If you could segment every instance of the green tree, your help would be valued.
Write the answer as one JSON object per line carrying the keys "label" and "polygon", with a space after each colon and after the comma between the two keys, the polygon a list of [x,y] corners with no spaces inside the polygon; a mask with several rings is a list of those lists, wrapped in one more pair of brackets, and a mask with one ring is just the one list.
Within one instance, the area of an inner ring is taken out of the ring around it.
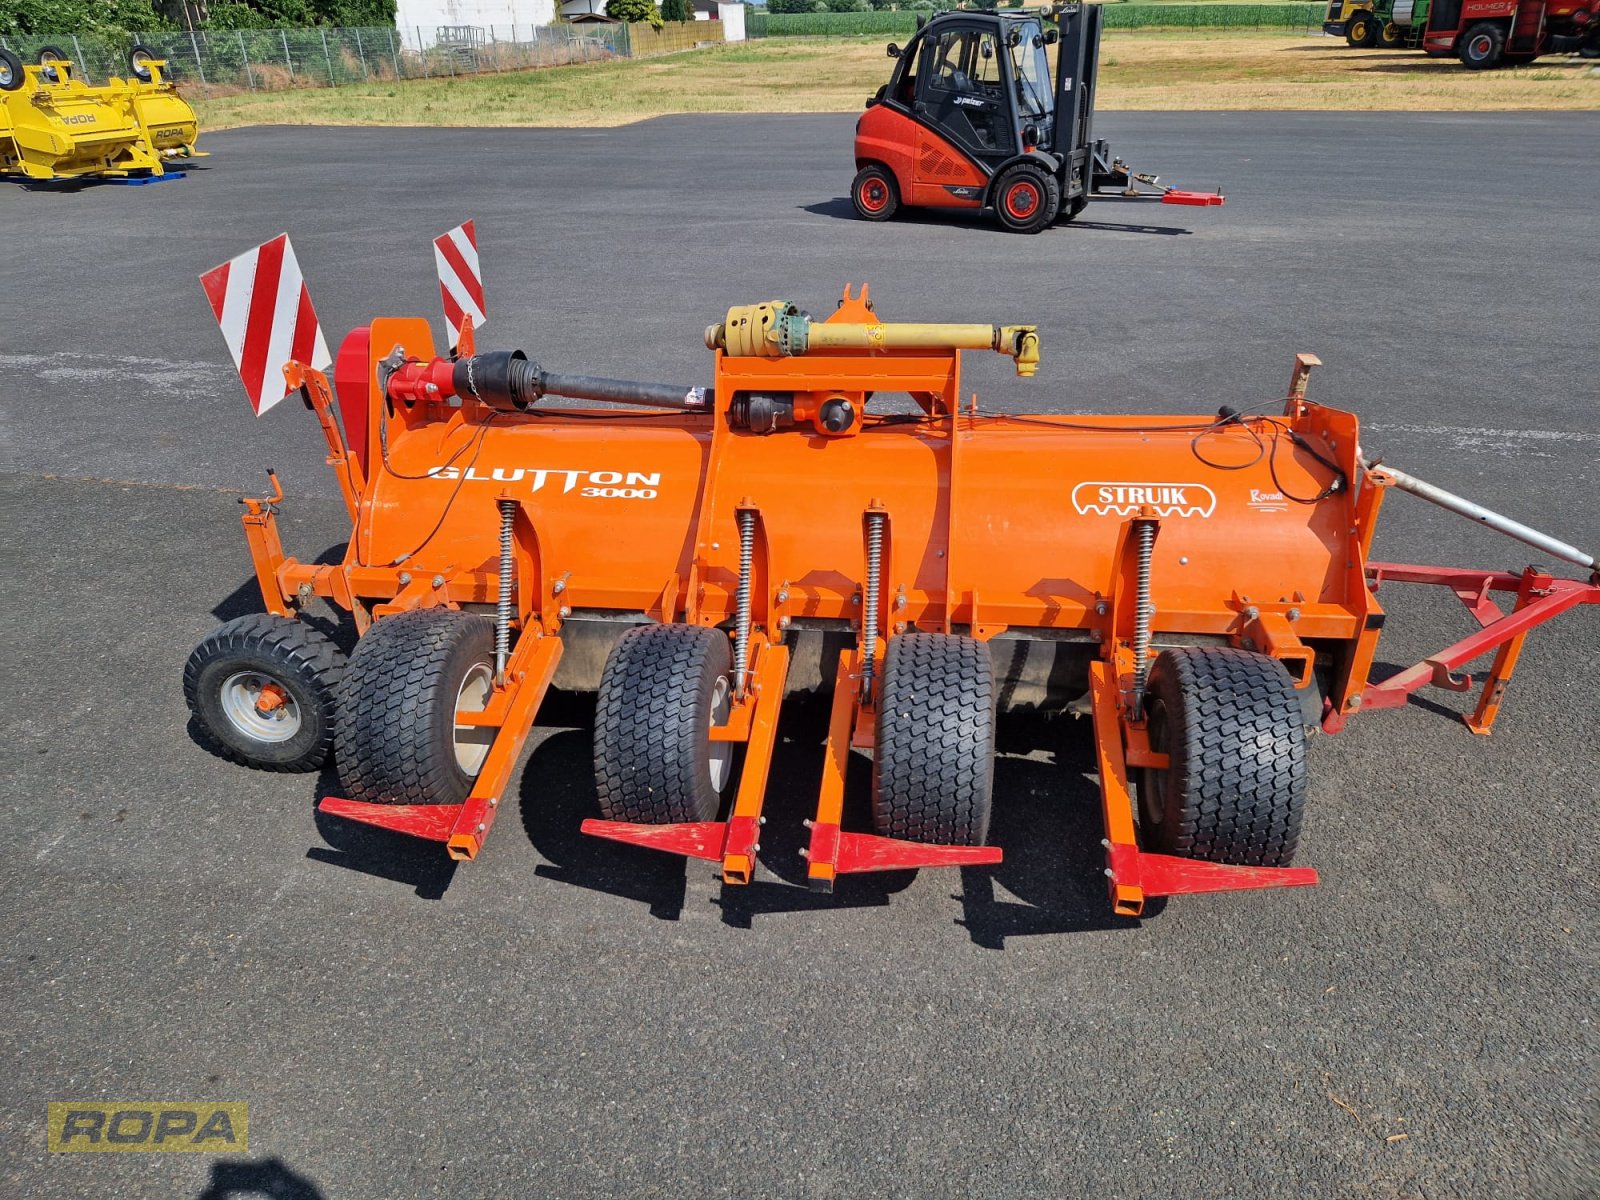
{"label": "green tree", "polygon": [[132,30],[159,30],[173,27],[156,10],[152,0],[0,0],[0,35],[95,33],[119,34]]}
{"label": "green tree", "polygon": [[608,0],[606,14],[616,19],[630,23],[647,22],[658,29],[663,25],[662,13],[652,0]]}
{"label": "green tree", "polygon": [[661,16],[663,21],[686,22],[693,18],[689,7],[688,0],[662,0],[660,7]]}

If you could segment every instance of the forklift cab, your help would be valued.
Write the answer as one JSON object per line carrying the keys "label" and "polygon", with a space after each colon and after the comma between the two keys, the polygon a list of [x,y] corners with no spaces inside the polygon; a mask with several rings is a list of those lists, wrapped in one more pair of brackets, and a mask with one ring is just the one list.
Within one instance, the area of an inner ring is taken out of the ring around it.
{"label": "forklift cab", "polygon": [[1037,18],[976,14],[947,17],[920,31],[903,51],[891,45],[890,53],[898,59],[883,98],[907,110],[979,162],[991,168],[1039,146],[1051,145],[1055,101],[1044,47],[1055,40],[1055,31],[1044,32]]}

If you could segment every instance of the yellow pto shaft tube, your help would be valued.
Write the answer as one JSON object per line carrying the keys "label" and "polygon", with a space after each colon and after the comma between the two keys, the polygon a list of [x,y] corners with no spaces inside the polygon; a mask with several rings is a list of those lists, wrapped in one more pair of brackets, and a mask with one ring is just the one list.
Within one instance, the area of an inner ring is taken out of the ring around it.
{"label": "yellow pto shaft tube", "polygon": [[1004,326],[968,324],[818,322],[791,303],[776,301],[730,308],[724,322],[710,326],[705,333],[707,346],[737,357],[782,358],[818,352],[879,352],[913,350],[992,350],[1014,358],[1018,376],[1033,377],[1039,361],[1039,344],[1035,325]]}

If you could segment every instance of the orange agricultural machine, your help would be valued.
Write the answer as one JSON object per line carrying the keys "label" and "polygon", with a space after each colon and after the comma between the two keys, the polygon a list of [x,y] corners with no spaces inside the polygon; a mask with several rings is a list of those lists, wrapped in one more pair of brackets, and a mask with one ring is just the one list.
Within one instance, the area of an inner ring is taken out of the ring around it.
{"label": "orange agricultural machine", "polygon": [[[1593,571],[1593,557],[1363,458],[1356,417],[1307,399],[1312,356],[1299,356],[1282,410],[1156,417],[1008,415],[983,410],[962,388],[962,352],[997,351],[1034,375],[1041,345],[1033,325],[925,325],[882,322],[863,286],[823,321],[780,302],[735,307],[707,331],[712,379],[704,388],[558,374],[515,351],[476,351],[470,314],[441,356],[425,319],[381,317],[345,338],[334,370],[339,402],[317,364],[328,360],[290,250],[273,262],[236,269],[206,283],[248,386],[282,375],[319,419],[353,525],[344,560],[320,565],[285,554],[276,518],[284,493],[247,501],[243,522],[268,613],[230,622],[195,650],[184,679],[193,713],[227,753],[254,765],[309,770],[333,754],[346,798],[324,799],[323,812],[439,842],[458,860],[478,855],[508,794],[513,768],[551,683],[598,690],[593,754],[602,819],[584,822],[588,834],[718,863],[726,885],[746,884],[756,871],[769,769],[786,692],[813,685],[833,694],[822,780],[806,849],[810,884],[825,891],[848,872],[998,863],[1003,848],[987,845],[998,710],[1059,708],[1090,714],[1099,761],[1109,894],[1116,913],[1138,916],[1151,896],[1315,883],[1314,870],[1290,866],[1306,801],[1306,729],[1336,731],[1357,710],[1397,704],[1425,684],[1465,690],[1464,664],[1496,652],[1471,729],[1487,734],[1528,630],[1569,607],[1600,602],[1600,585],[1550,575],[1400,566],[1368,558],[1380,505],[1393,487],[1422,494]],[[1460,596],[1481,629],[1402,674],[1375,684],[1367,677],[1383,622],[1378,586],[1439,583]],[[295,615],[319,595],[352,612],[361,636],[349,660]],[[872,829],[842,828],[847,761],[854,749],[872,754]],[[277,313],[293,330],[251,330],[247,312]],[[261,357],[269,344],[296,355],[286,366]]]}

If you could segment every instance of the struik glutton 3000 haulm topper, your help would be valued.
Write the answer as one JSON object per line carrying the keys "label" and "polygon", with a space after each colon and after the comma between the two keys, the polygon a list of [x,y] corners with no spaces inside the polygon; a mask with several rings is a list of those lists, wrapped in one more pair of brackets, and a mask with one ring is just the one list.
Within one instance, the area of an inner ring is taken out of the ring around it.
{"label": "struik glutton 3000 haulm topper", "polygon": [[[319,419],[352,525],[342,562],[307,563],[285,553],[277,523],[283,492],[245,501],[244,525],[267,613],[233,620],[200,644],[184,673],[188,703],[219,746],[252,766],[313,770],[333,755],[344,796],[322,800],[323,812],[439,842],[457,860],[478,856],[505,801],[514,767],[549,686],[597,688],[593,766],[602,818],[583,823],[588,834],[715,862],[728,886],[756,873],[769,769],[786,691],[819,678],[833,700],[806,856],[810,885],[825,891],[849,872],[999,863],[1003,847],[988,845],[996,726],[1001,707],[1087,711],[1098,756],[1109,899],[1117,913],[1137,916],[1156,895],[1314,884],[1314,870],[1291,866],[1307,795],[1306,730],[1338,731],[1356,712],[1399,705],[1422,686],[1469,690],[1468,662],[1494,654],[1468,727],[1488,734],[1528,631],[1570,607],[1600,602],[1594,557],[1379,463],[1363,452],[1357,418],[1307,397],[1313,356],[1299,355],[1280,411],[1150,416],[1003,415],[962,399],[962,352],[999,352],[1031,377],[1041,350],[1034,325],[886,323],[861,287],[822,320],[785,301],[735,306],[707,330],[709,387],[614,380],[552,370],[518,352],[476,350],[485,307],[470,224],[436,243],[452,347],[441,355],[423,318],[378,318],[345,338],[333,368],[286,237],[208,273],[205,286],[258,411],[294,392]],[[1591,577],[1392,564],[1369,555],[1381,505],[1395,488],[1424,497],[1585,569]],[[1449,587],[1480,628],[1383,682],[1368,679],[1384,620],[1380,588],[1405,582]],[[872,755],[872,829],[843,828],[846,762],[854,749]],[[350,658],[296,616],[316,596],[349,610],[361,635]],[[910,396],[915,412],[878,411],[890,394]]]}

